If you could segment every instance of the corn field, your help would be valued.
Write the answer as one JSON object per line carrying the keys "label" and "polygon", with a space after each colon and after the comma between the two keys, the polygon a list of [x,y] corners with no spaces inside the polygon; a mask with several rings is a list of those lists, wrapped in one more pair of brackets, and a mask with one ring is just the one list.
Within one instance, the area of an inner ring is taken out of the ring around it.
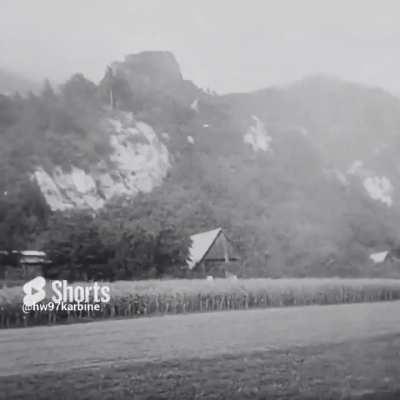
{"label": "corn field", "polygon": [[[48,324],[80,322],[98,319],[113,318],[134,318],[143,316],[236,310],[255,308],[349,303],[385,301],[400,299],[400,280],[390,279],[342,279],[336,278],[316,279],[309,278],[305,279],[218,279],[210,281],[206,280],[132,281],[119,281],[110,283],[111,301],[101,305],[100,311],[77,312],[61,311],[31,311],[27,314],[22,312],[22,303],[23,293],[21,287],[0,288],[0,328],[21,327]],[[86,282],[73,284],[84,286],[91,283]]]}

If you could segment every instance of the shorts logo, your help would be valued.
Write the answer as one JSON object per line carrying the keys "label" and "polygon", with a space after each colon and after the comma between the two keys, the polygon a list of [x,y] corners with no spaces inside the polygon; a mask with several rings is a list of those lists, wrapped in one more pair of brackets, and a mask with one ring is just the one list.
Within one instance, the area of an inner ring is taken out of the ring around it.
{"label": "shorts logo", "polygon": [[25,295],[23,299],[24,306],[30,307],[38,303],[43,300],[46,296],[45,288],[46,284],[45,278],[39,276],[24,284],[23,289]]}

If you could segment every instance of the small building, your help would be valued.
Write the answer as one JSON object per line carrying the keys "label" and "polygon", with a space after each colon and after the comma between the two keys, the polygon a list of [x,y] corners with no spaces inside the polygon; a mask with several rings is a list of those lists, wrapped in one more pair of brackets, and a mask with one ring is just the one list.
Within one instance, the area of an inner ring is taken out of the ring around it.
{"label": "small building", "polygon": [[397,248],[393,248],[387,252],[387,254],[384,260],[385,265],[389,267],[394,271],[400,272],[400,247],[395,247]]}
{"label": "small building", "polygon": [[219,277],[225,277],[237,272],[240,258],[236,250],[221,228],[195,234],[190,237],[192,242],[189,252],[189,257],[187,264],[191,276],[198,277],[214,276]]}
{"label": "small building", "polygon": [[369,258],[373,263],[377,267],[386,269],[389,272],[398,274],[400,271],[400,247],[390,249],[370,254]]}
{"label": "small building", "polygon": [[45,252],[41,251],[31,250],[19,251],[19,264],[22,269],[25,278],[35,277],[43,274],[43,270],[46,264],[50,263]]}
{"label": "small building", "polygon": [[29,279],[43,274],[44,266],[50,263],[46,253],[42,251],[32,250],[27,250],[19,251],[15,250],[10,252],[1,251],[1,261],[3,279],[7,280],[22,279]]}
{"label": "small building", "polygon": [[382,252],[378,252],[370,254],[369,258],[373,261],[373,263],[377,264],[381,263],[385,261],[389,254],[389,251],[380,251]]}

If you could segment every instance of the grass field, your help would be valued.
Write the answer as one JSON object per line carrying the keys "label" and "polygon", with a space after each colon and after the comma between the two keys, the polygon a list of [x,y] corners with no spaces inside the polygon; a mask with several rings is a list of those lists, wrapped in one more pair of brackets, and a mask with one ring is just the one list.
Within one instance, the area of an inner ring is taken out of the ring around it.
{"label": "grass field", "polygon": [[101,321],[92,323],[4,330],[0,332],[0,394],[4,399],[23,398],[54,398],[89,399],[110,398],[124,399],[205,398],[236,399],[244,398],[355,399],[398,399],[400,388],[398,378],[400,371],[400,301],[378,303],[299,307],[169,316],[158,318]]}
{"label": "grass field", "polygon": [[[371,302],[400,299],[400,280],[390,279],[341,279],[337,278],[317,279],[309,278],[305,279],[219,279],[211,281],[203,280],[177,280],[123,281],[108,283],[111,290],[111,301],[103,305],[100,311],[91,312],[42,311],[23,314],[21,307],[23,294],[20,286],[0,289],[0,327],[5,328],[47,324],[79,322],[88,320],[121,317],[135,318],[141,316],[234,310],[302,305]],[[91,283],[85,282],[74,284],[84,286]]]}
{"label": "grass field", "polygon": [[64,372],[50,372],[38,375],[0,377],[0,399],[8,400],[17,399],[28,399],[98,400],[109,399],[160,400],[164,399],[183,400],[189,399],[226,400],[250,399],[255,400],[347,400],[398,400],[400,396],[400,364],[399,360],[400,334],[348,341],[343,343],[291,348],[284,350],[264,351],[234,355],[218,355],[210,358],[137,363],[72,370]]}

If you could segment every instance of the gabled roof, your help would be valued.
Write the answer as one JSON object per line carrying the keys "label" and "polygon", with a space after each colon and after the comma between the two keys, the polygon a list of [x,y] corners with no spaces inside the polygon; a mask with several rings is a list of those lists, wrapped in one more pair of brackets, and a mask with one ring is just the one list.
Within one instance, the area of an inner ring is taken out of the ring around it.
{"label": "gabled roof", "polygon": [[46,253],[42,251],[32,250],[23,250],[25,251],[20,251],[20,253],[22,256],[33,257],[46,257]]}
{"label": "gabled roof", "polygon": [[189,258],[187,262],[189,269],[193,269],[199,262],[201,262],[204,257],[219,235],[222,231],[221,227],[216,229],[212,230],[192,235],[191,238],[192,242],[191,246],[189,250]]}
{"label": "gabled roof", "polygon": [[370,254],[369,258],[375,263],[382,263],[386,258],[389,252],[390,251],[381,251],[383,252],[379,252]]}

